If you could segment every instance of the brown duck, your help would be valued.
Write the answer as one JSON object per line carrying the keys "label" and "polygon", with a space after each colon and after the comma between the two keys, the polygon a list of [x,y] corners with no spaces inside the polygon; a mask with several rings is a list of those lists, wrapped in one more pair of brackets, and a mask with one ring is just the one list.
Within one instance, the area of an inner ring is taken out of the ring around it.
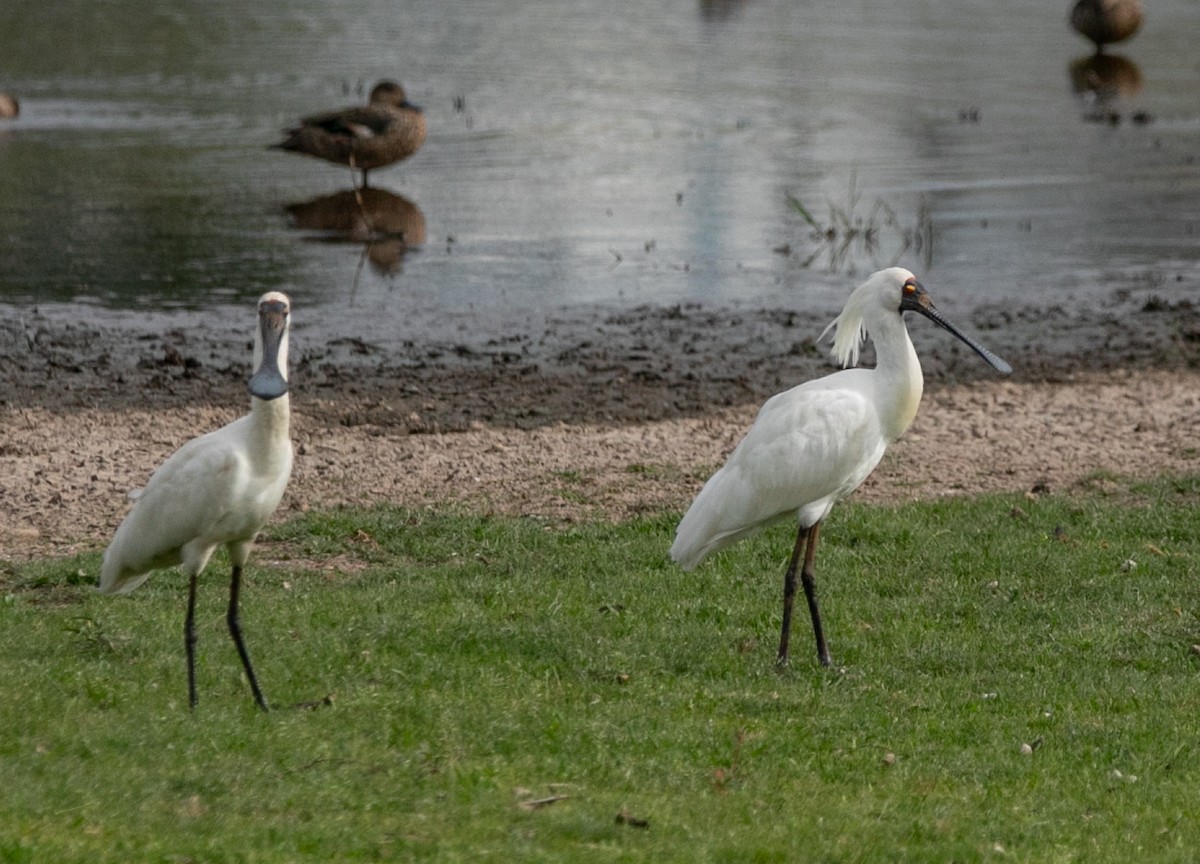
{"label": "brown duck", "polygon": [[1103,45],[1122,41],[1132,36],[1141,26],[1143,19],[1143,12],[1140,0],[1078,0],[1071,12],[1070,23],[1074,29],[1095,44],[1097,51],[1102,50]]}
{"label": "brown duck", "polygon": [[279,149],[302,153],[349,166],[362,172],[362,186],[367,186],[368,171],[406,159],[420,148],[426,137],[426,123],[422,110],[408,101],[402,87],[393,81],[382,81],[372,89],[368,105],[303,118],[298,126],[287,131],[285,140],[274,146]]}

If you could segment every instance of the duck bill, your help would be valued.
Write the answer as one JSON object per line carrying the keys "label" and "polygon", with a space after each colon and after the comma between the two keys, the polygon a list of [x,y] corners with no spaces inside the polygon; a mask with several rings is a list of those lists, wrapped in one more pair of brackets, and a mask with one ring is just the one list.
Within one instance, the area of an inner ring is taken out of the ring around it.
{"label": "duck bill", "polygon": [[1009,364],[993,352],[963,332],[942,315],[933,304],[928,295],[922,292],[919,298],[914,302],[903,307],[919,313],[956,337],[967,345],[995,369],[1006,376],[1013,371]]}
{"label": "duck bill", "polygon": [[279,367],[279,355],[287,324],[287,305],[276,302],[270,302],[260,305],[259,323],[262,348],[262,358],[249,383],[249,391],[251,395],[263,400],[273,400],[288,393],[288,382]]}

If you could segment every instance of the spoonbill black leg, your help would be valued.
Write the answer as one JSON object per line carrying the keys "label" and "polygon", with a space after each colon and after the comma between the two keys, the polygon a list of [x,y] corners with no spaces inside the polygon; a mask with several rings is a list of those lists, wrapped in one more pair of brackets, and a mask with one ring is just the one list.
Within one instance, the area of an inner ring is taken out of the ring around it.
{"label": "spoonbill black leg", "polygon": [[189,595],[185,620],[185,645],[187,664],[189,696],[189,705],[193,710],[197,704],[197,696],[195,680],[194,661],[195,647],[197,639],[194,628],[195,604],[198,577],[198,573],[194,572],[190,575]]}
{"label": "spoonbill black leg", "polygon": [[825,666],[830,665],[830,658],[825,642],[815,590],[815,579],[813,569],[816,544],[820,522],[808,528],[800,527],[784,580],[783,616],[777,662],[781,666],[786,665],[788,661],[792,614],[796,588],[796,576],[799,569],[813,625],[819,661]]}
{"label": "spoonbill black leg", "polygon": [[808,535],[808,529],[801,526],[798,530],[797,538],[784,579],[783,610],[780,641],[777,654],[777,665],[782,666],[787,664],[788,660],[793,604],[796,591],[796,582],[797,566]]}
{"label": "spoonbill black leg", "polygon": [[819,661],[822,666],[831,666],[831,661],[824,637],[818,605],[815,586],[814,561],[820,523],[818,522],[808,529],[808,541],[801,573],[801,578],[809,608]]}
{"label": "spoonbill black leg", "polygon": [[263,711],[269,710],[259,686],[243,639],[239,621],[238,606],[240,592],[241,572],[241,565],[233,565],[230,592],[230,600],[227,615],[227,622],[229,630],[236,646],[256,702]]}

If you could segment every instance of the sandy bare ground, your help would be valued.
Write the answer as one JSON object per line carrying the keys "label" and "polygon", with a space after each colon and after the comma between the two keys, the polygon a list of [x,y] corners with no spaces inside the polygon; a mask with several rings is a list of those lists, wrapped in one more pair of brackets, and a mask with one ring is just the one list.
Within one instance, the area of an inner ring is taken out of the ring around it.
{"label": "sandy bare ground", "polygon": [[[454,504],[474,512],[520,514],[556,522],[682,509],[745,432],[765,395],[831,369],[816,348],[794,335],[787,352],[758,337],[724,344],[701,322],[690,322],[717,360],[689,364],[685,338],[670,352],[640,350],[650,324],[656,332],[689,332],[678,311],[663,315],[652,309],[596,348],[591,338],[554,357],[490,355],[482,348],[448,350],[452,361],[435,363],[375,357],[369,346],[345,345],[293,350],[293,404],[297,466],[279,518],[310,508],[390,502],[414,507]],[[175,333],[148,335],[34,319],[0,332],[0,561],[102,548],[126,510],[128,491],[143,484],[152,469],[189,437],[228,422],[247,409],[245,339]],[[1066,489],[1108,474],[1136,477],[1196,471],[1200,464],[1200,372],[1194,371],[1191,340],[1165,340],[1171,356],[1130,353],[1106,361],[1083,350],[1064,360],[1029,353],[1027,335],[982,335],[1019,367],[1014,378],[999,380],[982,364],[925,330],[926,395],[915,423],[857,495],[864,500],[893,502],[987,490]],[[422,347],[426,357],[447,349]]]}

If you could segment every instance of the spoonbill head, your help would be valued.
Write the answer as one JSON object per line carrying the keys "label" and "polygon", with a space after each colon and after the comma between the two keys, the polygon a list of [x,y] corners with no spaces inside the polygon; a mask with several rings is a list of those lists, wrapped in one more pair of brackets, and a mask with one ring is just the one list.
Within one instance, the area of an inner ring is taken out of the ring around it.
{"label": "spoonbill head", "polygon": [[290,477],[293,456],[289,433],[287,357],[291,305],[287,295],[272,291],[260,297],[254,347],[254,370],[249,382],[251,412],[219,429],[189,440],[155,470],[144,488],[135,494],[135,504],[120,525],[104,555],[98,591],[109,594],[129,593],[143,583],[154,570],[180,565],[189,578],[189,596],[185,627],[190,706],[196,707],[194,611],[198,578],[217,546],[226,546],[232,567],[227,623],[258,706],[267,709],[243,640],[238,615],[241,573],[257,535],[278,506]]}
{"label": "spoonbill head", "polygon": [[795,517],[800,527],[785,577],[782,631],[777,657],[779,664],[786,664],[798,566],[808,602],[820,664],[830,665],[817,602],[813,564],[819,527],[836,502],[854,491],[876,467],[888,446],[900,437],[915,417],[923,389],[921,368],[902,316],[906,311],[920,314],[961,340],[1003,375],[1013,371],[1007,363],[956,327],[937,310],[927,291],[907,269],[891,268],[877,272],[852,292],[840,314],[821,335],[834,331],[832,356],[843,366],[854,366],[868,334],[874,344],[877,361],[875,368],[847,368],[775,395],[763,405],[750,429],[723,466],[707,482],[680,522],[670,554],[686,571],[695,567],[708,555],[753,534],[779,518]]}

